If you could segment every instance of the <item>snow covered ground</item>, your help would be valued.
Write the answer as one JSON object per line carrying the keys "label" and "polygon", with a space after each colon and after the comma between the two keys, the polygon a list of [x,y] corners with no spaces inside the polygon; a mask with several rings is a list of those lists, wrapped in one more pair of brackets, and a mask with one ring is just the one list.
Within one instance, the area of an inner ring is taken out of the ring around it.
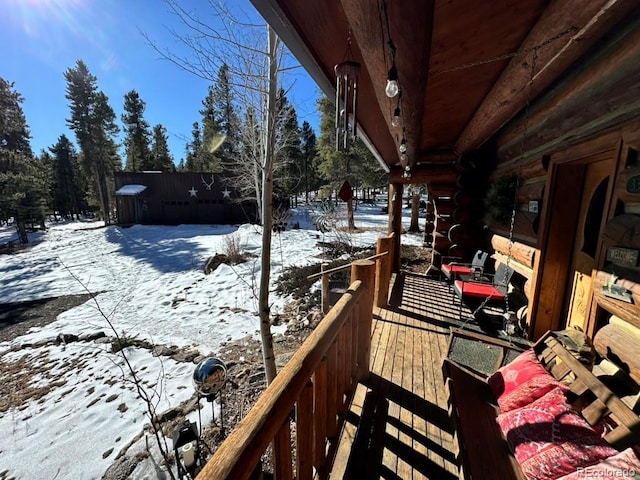
{"label": "snow covered ground", "polygon": [[[29,387],[40,392],[20,407],[0,412],[0,478],[73,480],[101,478],[119,450],[135,440],[139,449],[145,448],[141,433],[146,420],[144,404],[138,399],[132,382],[123,381],[122,357],[110,352],[110,345],[90,340],[56,345],[53,341],[66,333],[88,339],[98,331],[112,335],[106,316],[117,332],[161,345],[196,348],[205,355],[214,355],[223,342],[257,334],[259,326],[254,292],[260,275],[259,257],[237,266],[221,265],[211,276],[202,273],[206,258],[225,251],[225,239],[230,235],[238,235],[243,250],[260,256],[261,228],[254,225],[224,226],[207,225],[104,227],[97,223],[76,222],[50,225],[46,232],[33,235],[33,247],[12,255],[0,255],[0,304],[84,293],[98,293],[96,298],[62,313],[56,321],[8,342],[0,343],[0,358],[4,365],[11,365],[16,375],[0,381],[16,381],[29,371]],[[157,411],[162,412],[191,397],[193,365],[164,358],[161,362],[146,349],[128,347],[126,351],[145,385],[157,393]],[[316,256],[321,253],[320,240],[330,241],[333,234],[317,232],[308,209],[296,210],[290,224],[299,223],[301,228],[274,235],[272,249],[272,276],[275,280],[284,267],[318,262]],[[353,244],[371,247],[386,230],[388,218],[377,206],[360,206],[355,214],[359,232],[352,235]],[[157,478],[152,462],[144,462],[135,470],[132,478]],[[422,245],[422,234],[403,235],[402,244]],[[273,314],[281,310],[287,299],[271,294]],[[0,229],[0,244],[14,238],[13,230],[6,227]],[[274,333],[282,332],[287,326],[274,328]],[[404,215],[405,227],[409,224],[408,211]]]}

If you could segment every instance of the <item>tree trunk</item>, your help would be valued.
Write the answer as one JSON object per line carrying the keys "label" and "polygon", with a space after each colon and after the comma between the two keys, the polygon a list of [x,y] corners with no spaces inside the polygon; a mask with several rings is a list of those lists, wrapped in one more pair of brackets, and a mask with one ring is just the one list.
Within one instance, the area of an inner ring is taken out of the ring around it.
{"label": "tree trunk", "polygon": [[348,225],[348,229],[350,232],[356,229],[354,218],[353,199],[354,198],[351,198],[347,200],[347,209]]}
{"label": "tree trunk", "polygon": [[110,225],[110,218],[109,205],[108,192],[106,182],[106,170],[104,160],[102,153],[98,154],[96,169],[98,191],[100,206],[105,224]]}
{"label": "tree trunk", "polygon": [[26,230],[26,225],[25,221],[21,219],[16,216],[16,228],[20,244],[28,244],[29,240],[28,241],[28,236]]}
{"label": "tree trunk", "polygon": [[264,160],[262,194],[262,222],[263,226],[260,287],[259,294],[259,305],[260,327],[263,357],[267,384],[272,382],[277,373],[276,368],[270,319],[269,294],[272,231],[273,220],[272,216],[273,188],[273,161],[275,146],[275,120],[277,81],[277,49],[278,39],[271,27],[268,28],[269,83],[268,87],[264,155]]}
{"label": "tree trunk", "polygon": [[[254,177],[255,183],[256,200],[257,204],[258,223],[263,225],[263,216],[264,210],[262,186],[260,184],[263,180],[264,182],[262,172],[259,171],[260,167],[256,161],[255,163],[255,173]],[[262,162],[264,165],[264,158]]]}
{"label": "tree trunk", "polygon": [[409,229],[409,232],[419,232],[419,214],[420,198],[420,194],[415,194],[412,196],[411,213],[411,221]]}

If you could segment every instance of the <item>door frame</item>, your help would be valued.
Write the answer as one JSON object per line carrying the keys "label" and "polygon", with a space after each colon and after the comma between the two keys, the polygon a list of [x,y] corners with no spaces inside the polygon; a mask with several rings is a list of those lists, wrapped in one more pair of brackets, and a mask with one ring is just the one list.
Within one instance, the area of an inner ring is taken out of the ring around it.
{"label": "door frame", "polygon": [[[548,330],[558,330],[564,328],[567,320],[562,318],[566,299],[572,293],[567,283],[574,241],[573,237],[578,219],[582,212],[578,211],[581,201],[583,180],[586,167],[589,163],[609,158],[611,162],[609,178],[604,208],[600,226],[601,231],[611,215],[611,207],[622,142],[620,132],[614,131],[553,153],[550,158],[541,216],[537,247],[539,254],[535,257],[532,281],[532,300],[528,309],[529,331],[529,338],[534,340],[539,338]],[[601,259],[602,240],[600,237],[596,250],[596,263],[600,265]]]}

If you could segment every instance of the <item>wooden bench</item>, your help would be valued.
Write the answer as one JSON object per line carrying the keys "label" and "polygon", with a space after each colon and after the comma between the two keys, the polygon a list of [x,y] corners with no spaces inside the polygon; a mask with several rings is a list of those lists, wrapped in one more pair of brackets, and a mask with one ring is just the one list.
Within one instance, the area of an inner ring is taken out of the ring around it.
{"label": "wooden bench", "polygon": [[[460,467],[460,478],[477,480],[486,479],[526,479],[495,420],[500,411],[492,391],[486,381],[488,373],[455,360],[454,344],[458,338],[474,339],[481,344],[498,351],[495,364],[496,369],[508,362],[523,349],[504,341],[478,334],[470,334],[453,329],[448,353],[443,362],[443,372],[449,394],[450,414],[455,425],[458,447],[458,459]],[[560,342],[554,332],[548,332],[532,346],[540,362],[557,380],[569,383],[570,391],[568,395],[572,405],[576,406],[588,423],[593,426],[606,417],[610,418],[617,426],[603,438],[619,450],[640,443],[640,417],[572,355]]]}

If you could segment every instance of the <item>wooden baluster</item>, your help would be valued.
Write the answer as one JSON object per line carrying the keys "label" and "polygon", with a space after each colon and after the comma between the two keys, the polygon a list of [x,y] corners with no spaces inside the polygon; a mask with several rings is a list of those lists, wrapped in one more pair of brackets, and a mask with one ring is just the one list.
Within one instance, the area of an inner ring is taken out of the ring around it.
{"label": "wooden baluster", "polygon": [[314,465],[318,471],[324,471],[324,465],[326,453],[326,425],[327,403],[327,362],[325,356],[315,372],[313,380],[314,400],[313,422],[314,424],[314,444],[313,449]]}
{"label": "wooden baluster", "polygon": [[337,359],[337,340],[334,340],[327,354],[327,369],[328,373],[327,390],[327,404],[326,427],[326,434],[327,438],[330,442],[335,440],[338,432],[336,419],[338,408],[337,404],[338,380],[337,381],[339,367]]}
{"label": "wooden baluster", "polygon": [[343,335],[344,343],[344,358],[342,364],[343,386],[343,393],[349,397],[349,394],[352,390],[352,360],[353,344],[352,346],[353,338],[353,316],[349,315],[344,327]]}
{"label": "wooden baluster", "polygon": [[336,398],[336,409],[338,417],[341,419],[345,410],[344,394],[346,390],[346,384],[345,371],[349,371],[349,368],[346,364],[345,346],[346,338],[346,332],[348,329],[348,324],[345,324],[338,334],[336,341],[336,346],[337,368],[336,374],[337,386],[335,398]]}
{"label": "wooden baluster", "polygon": [[349,360],[351,368],[351,382],[354,388],[357,383],[359,378],[358,373],[358,364],[357,362],[358,350],[359,328],[360,330],[359,321],[359,307],[357,304],[355,309],[349,314],[351,318],[352,339],[351,340],[352,350],[350,360]]}
{"label": "wooden baluster", "polygon": [[296,405],[296,476],[297,480],[312,480],[313,476],[313,450],[314,438],[312,434],[313,430],[313,384],[310,380],[304,388]]}
{"label": "wooden baluster", "polygon": [[274,475],[276,480],[293,480],[291,448],[291,433],[289,420],[288,417],[278,431],[273,441]]}

